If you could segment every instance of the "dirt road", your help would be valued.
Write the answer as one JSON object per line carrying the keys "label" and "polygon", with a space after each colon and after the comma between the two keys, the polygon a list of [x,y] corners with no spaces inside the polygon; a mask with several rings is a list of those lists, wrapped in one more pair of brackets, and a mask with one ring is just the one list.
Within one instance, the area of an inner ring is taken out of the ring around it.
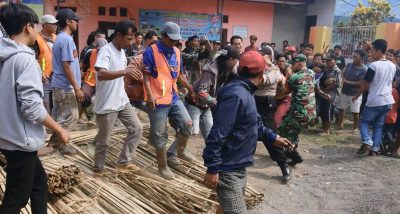
{"label": "dirt road", "polygon": [[[280,183],[281,173],[277,165],[271,161],[263,144],[258,144],[255,156],[255,165],[248,169],[248,182],[259,191],[265,194],[265,201],[254,209],[249,211],[250,214],[276,214],[280,213],[291,214],[305,213],[310,214],[337,213],[400,213],[400,160],[381,156],[376,157],[362,156],[355,154],[360,144],[359,135],[353,135],[348,131],[337,131],[329,137],[321,137],[310,131],[301,136],[300,151],[306,161],[293,169],[293,178],[289,184],[285,185]],[[202,139],[195,137],[191,143],[197,145],[194,149],[199,156],[204,144]]]}
{"label": "dirt road", "polygon": [[[248,183],[264,194],[265,198],[264,202],[248,213],[253,214],[278,214],[282,213],[289,214],[334,214],[349,213],[353,214],[381,213],[400,214],[400,159],[389,158],[383,156],[373,157],[356,155],[356,152],[360,145],[360,136],[351,134],[350,120],[346,122],[344,131],[335,131],[329,136],[321,137],[314,133],[314,130],[306,131],[300,137],[301,141],[299,149],[305,161],[293,170],[293,178],[289,184],[285,185],[281,184],[281,173],[279,168],[269,157],[263,144],[258,144],[255,156],[255,164],[248,169]],[[200,159],[204,146],[204,140],[200,137],[192,137],[189,144],[191,149]],[[141,120],[147,122],[145,115],[140,114]],[[174,133],[170,127],[170,134]]]}
{"label": "dirt road", "polygon": [[258,208],[251,211],[250,213],[371,213],[400,213],[400,169],[400,160],[384,157],[378,157],[360,156],[355,154],[359,144],[359,136],[343,133],[325,138],[308,136],[303,138],[300,149],[306,161],[294,169],[294,177],[291,183],[287,185],[280,185],[280,171],[267,155],[263,145],[258,146],[256,158],[256,165],[249,170],[249,182],[265,194],[265,201]]}

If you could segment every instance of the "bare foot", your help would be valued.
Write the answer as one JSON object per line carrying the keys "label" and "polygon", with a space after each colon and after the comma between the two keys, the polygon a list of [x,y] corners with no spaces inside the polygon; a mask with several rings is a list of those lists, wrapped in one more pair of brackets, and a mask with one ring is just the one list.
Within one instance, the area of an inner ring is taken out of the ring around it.
{"label": "bare foot", "polygon": [[86,124],[87,122],[87,121],[81,118],[81,119],[78,120],[78,124]]}

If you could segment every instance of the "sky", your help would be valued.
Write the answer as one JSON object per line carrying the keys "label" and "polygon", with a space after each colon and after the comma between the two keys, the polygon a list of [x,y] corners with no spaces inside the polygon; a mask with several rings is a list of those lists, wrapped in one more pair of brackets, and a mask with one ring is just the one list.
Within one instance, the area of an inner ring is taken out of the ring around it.
{"label": "sky", "polygon": [[[358,0],[337,0],[336,3],[335,16],[350,16],[352,13],[354,9],[354,7],[344,2],[347,2],[353,5],[358,5]],[[389,0],[392,6],[393,5],[399,4],[398,6],[396,6],[392,7],[392,12],[396,17],[400,19],[400,5],[400,0]],[[361,0],[363,1],[366,6],[367,4],[367,0]]]}

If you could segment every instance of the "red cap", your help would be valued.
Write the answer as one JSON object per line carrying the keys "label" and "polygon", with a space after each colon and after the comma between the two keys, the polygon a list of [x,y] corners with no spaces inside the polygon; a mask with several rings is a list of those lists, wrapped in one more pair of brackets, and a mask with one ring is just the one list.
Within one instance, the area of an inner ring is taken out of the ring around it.
{"label": "red cap", "polygon": [[292,51],[293,53],[296,52],[296,47],[292,46],[290,46],[287,48],[288,51]]}
{"label": "red cap", "polygon": [[266,61],[262,55],[259,52],[255,51],[250,51],[243,53],[240,57],[239,62],[239,66],[240,70],[243,70],[241,69],[245,67],[249,68],[244,71],[253,74],[259,73],[263,73],[267,67]]}

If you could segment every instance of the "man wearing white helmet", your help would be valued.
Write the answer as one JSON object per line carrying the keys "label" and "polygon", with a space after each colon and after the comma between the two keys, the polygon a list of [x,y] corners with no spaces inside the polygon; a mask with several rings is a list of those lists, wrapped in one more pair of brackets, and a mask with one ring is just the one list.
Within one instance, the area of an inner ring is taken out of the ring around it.
{"label": "man wearing white helmet", "polygon": [[37,40],[35,44],[34,49],[36,53],[36,58],[41,68],[42,72],[42,80],[44,92],[44,104],[49,114],[51,114],[52,106],[52,92],[51,79],[53,71],[52,62],[52,48],[56,38],[57,24],[58,22],[53,15],[44,15],[41,19],[42,27],[42,31],[37,34]]}

